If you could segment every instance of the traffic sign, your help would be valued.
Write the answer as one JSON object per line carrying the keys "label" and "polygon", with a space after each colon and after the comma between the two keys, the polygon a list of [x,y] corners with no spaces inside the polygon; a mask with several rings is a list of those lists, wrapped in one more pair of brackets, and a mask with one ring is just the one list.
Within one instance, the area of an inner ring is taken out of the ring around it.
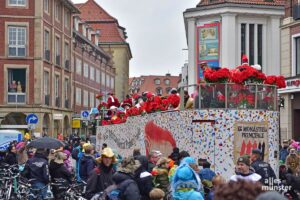
{"label": "traffic sign", "polygon": [[38,116],[36,114],[30,113],[32,114],[28,114],[26,118],[27,125],[28,124],[37,124],[38,122]]}
{"label": "traffic sign", "polygon": [[81,111],[81,120],[89,120],[90,119],[89,112],[88,110],[83,110],[85,111]]}

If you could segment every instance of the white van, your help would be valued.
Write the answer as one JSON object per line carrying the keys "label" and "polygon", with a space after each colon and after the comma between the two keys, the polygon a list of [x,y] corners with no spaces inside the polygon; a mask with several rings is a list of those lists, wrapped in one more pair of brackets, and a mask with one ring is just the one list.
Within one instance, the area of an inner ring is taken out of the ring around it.
{"label": "white van", "polygon": [[0,130],[0,149],[1,151],[6,150],[10,142],[14,141],[14,140],[19,142],[22,141],[23,136],[21,132],[16,130]]}

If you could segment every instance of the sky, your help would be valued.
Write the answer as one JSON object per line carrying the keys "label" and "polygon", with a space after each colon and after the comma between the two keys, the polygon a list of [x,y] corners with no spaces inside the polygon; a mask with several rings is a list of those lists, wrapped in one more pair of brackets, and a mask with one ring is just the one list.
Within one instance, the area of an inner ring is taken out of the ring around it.
{"label": "sky", "polygon": [[[118,19],[119,25],[126,28],[127,36],[128,36],[127,41],[130,45],[133,57],[130,61],[130,77],[145,75],[164,75],[167,73],[171,73],[171,75],[179,75],[181,72],[181,67],[187,62],[188,56],[187,48],[185,29],[184,25],[183,12],[188,8],[194,8],[201,0],[115,0],[96,0],[102,8],[103,8],[112,16]],[[83,3],[87,0],[71,0],[75,3]]]}

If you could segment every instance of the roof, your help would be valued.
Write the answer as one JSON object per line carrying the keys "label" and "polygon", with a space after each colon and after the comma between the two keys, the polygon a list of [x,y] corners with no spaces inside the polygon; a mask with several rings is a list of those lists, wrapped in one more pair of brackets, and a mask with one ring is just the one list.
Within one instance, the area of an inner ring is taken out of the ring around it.
{"label": "roof", "polygon": [[126,33],[124,28],[119,26],[118,21],[117,19],[113,17],[105,10],[94,0],[88,0],[87,2],[80,4],[76,4],[76,7],[80,10],[81,14],[80,13],[80,18],[88,23],[95,30],[99,29],[100,33],[99,42],[126,42]]}
{"label": "roof", "polygon": [[[161,88],[163,93],[161,94],[164,96],[168,94],[167,92],[167,88],[171,89],[172,88],[177,88],[178,86],[179,76],[169,76],[163,75],[165,76],[160,75],[156,76],[157,75],[151,75],[147,76],[133,77],[129,78],[129,87],[131,91],[129,92],[131,92],[133,88],[139,88],[139,90],[138,94],[142,95],[142,92],[148,91],[156,94],[156,88]],[[141,85],[138,84],[137,86],[132,86],[132,84],[134,80],[141,80]],[[167,85],[164,82],[165,79],[169,79],[171,84]],[[160,84],[158,85],[156,85],[154,81],[157,79],[160,79]]]}
{"label": "roof", "polygon": [[258,5],[275,6],[284,6],[286,2],[286,0],[203,0],[198,3],[197,7],[205,6],[210,5],[220,4],[225,3],[232,3],[241,4]]}

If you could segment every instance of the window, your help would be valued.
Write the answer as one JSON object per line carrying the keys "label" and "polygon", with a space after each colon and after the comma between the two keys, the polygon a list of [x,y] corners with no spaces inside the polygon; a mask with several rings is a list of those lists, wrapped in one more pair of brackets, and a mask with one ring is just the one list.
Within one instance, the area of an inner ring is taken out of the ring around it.
{"label": "window", "polygon": [[12,6],[26,6],[26,0],[9,0],[9,5]]}
{"label": "window", "polygon": [[84,63],[84,77],[88,77],[89,75],[89,68],[87,63]]}
{"label": "window", "polygon": [[44,11],[48,13],[49,13],[49,0],[44,0]]}
{"label": "window", "polygon": [[170,84],[170,80],[169,79],[165,79],[164,81],[166,85],[169,85]]}
{"label": "window", "polygon": [[70,66],[69,53],[70,50],[69,45],[68,43],[65,43],[64,51],[65,63],[65,67],[66,69],[70,69]]}
{"label": "window", "polygon": [[78,58],[76,58],[76,73],[80,75],[82,74],[82,63],[80,59]]}
{"label": "window", "polygon": [[296,53],[295,51],[296,57],[296,61],[295,59],[296,63],[295,61],[296,65],[296,69],[295,72],[296,70],[296,75],[300,75],[300,37],[296,37],[295,40],[295,45],[296,49],[295,47]]}
{"label": "window", "polygon": [[81,105],[82,101],[81,103],[82,99],[81,96],[82,96],[81,92],[82,92],[81,88],[77,88],[76,86],[76,103],[77,105]]}
{"label": "window", "polygon": [[99,83],[100,83],[100,70],[96,69],[96,82]]}
{"label": "window", "polygon": [[44,95],[49,95],[50,94],[49,79],[49,72],[48,71],[44,71]]}
{"label": "window", "polygon": [[50,61],[50,49],[49,40],[50,42],[49,37],[50,39],[49,35],[49,31],[45,30],[44,33],[44,58],[48,61]]}
{"label": "window", "polygon": [[172,88],[171,87],[167,87],[169,88],[166,88],[166,93],[169,94]]}
{"label": "window", "polygon": [[105,85],[105,74],[102,70],[101,75],[101,84],[104,85]]}
{"label": "window", "polygon": [[91,80],[95,80],[95,68],[91,66],[90,69],[90,78]]}
{"label": "window", "polygon": [[162,88],[158,87],[157,89],[156,87],[156,91],[157,95],[162,95],[163,91],[162,92]]}
{"label": "window", "polygon": [[154,81],[156,85],[159,85],[160,83],[160,79],[155,79],[155,81]]}
{"label": "window", "polygon": [[60,65],[60,48],[61,50],[60,43],[60,38],[59,37],[55,37],[55,48],[56,62],[57,65]]}
{"label": "window", "polygon": [[83,102],[83,106],[88,107],[89,97],[88,91],[84,90],[83,97],[84,98]]}
{"label": "window", "polygon": [[65,108],[69,108],[69,96],[70,86],[69,79],[67,78],[65,78],[64,85],[64,94],[65,104]]}
{"label": "window", "polygon": [[95,102],[95,95],[94,97],[95,94],[91,92],[90,93],[90,106],[91,108],[95,107],[94,100]]}
{"label": "window", "polygon": [[59,75],[55,75],[54,90],[55,98],[59,97]]}
{"label": "window", "polygon": [[111,77],[111,85],[110,85],[112,90],[113,88],[114,90],[114,80],[115,82],[114,77]]}
{"label": "window", "polygon": [[14,57],[25,57],[26,55],[26,27],[19,27],[9,26],[8,29],[8,42],[9,46],[8,55]]}
{"label": "window", "polygon": [[240,32],[241,36],[240,40],[241,50],[241,56],[245,54],[249,56],[249,64],[251,65],[258,64],[262,66],[263,62],[263,25],[261,24],[250,24],[242,23]]}
{"label": "window", "polygon": [[49,101],[50,96],[50,92],[49,81],[49,73],[48,71],[44,71],[44,101],[46,105],[50,105],[50,99]]}
{"label": "window", "polygon": [[66,28],[70,28],[70,12],[67,10],[65,10],[64,20],[64,24]]}
{"label": "window", "polygon": [[55,7],[55,19],[59,21],[60,21],[61,11],[61,6],[59,2],[56,2]]}
{"label": "window", "polygon": [[110,87],[110,75],[107,74],[106,77],[106,87]]}
{"label": "window", "polygon": [[26,101],[26,69],[8,69],[8,84],[8,96],[7,103],[20,104],[24,104]]}

